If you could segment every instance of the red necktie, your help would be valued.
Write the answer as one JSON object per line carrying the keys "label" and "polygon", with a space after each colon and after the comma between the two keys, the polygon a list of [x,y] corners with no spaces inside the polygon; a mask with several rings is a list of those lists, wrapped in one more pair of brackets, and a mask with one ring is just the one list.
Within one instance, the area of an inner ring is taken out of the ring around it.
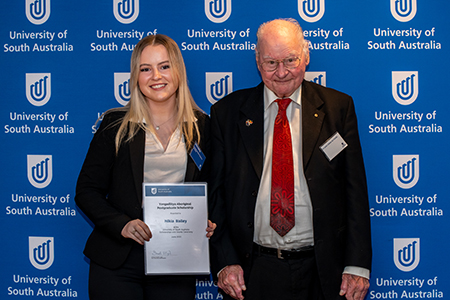
{"label": "red necktie", "polygon": [[270,226],[282,237],[291,230],[295,225],[294,180],[292,144],[289,122],[286,115],[286,109],[292,99],[276,99],[279,109],[274,123],[273,142],[272,171],[271,202],[271,207]]}

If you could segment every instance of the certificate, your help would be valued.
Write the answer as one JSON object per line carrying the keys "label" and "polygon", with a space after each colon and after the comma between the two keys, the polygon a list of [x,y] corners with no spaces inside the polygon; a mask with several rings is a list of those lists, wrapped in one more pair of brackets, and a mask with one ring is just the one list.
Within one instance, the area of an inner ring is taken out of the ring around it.
{"label": "certificate", "polygon": [[206,236],[207,218],[207,187],[205,183],[161,184],[143,183],[143,199],[144,221],[149,227],[152,233],[150,241],[145,243],[145,271],[147,275],[168,274],[178,275],[191,274],[209,274],[209,244]]}

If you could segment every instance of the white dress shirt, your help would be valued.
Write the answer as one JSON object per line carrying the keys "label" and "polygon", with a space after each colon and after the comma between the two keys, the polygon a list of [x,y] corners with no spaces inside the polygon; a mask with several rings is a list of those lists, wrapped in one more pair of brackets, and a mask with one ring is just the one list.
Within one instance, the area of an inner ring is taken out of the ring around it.
{"label": "white dress shirt", "polygon": [[301,117],[301,86],[289,97],[292,101],[286,109],[286,114],[290,124],[293,150],[294,172],[295,214],[295,225],[285,236],[281,237],[270,225],[271,178],[272,170],[272,151],[274,122],[278,112],[278,104],[274,101],[279,98],[265,86],[264,93],[264,141],[263,164],[263,171],[256,204],[255,218],[254,223],[255,223],[254,242],[262,246],[286,250],[291,250],[300,248],[306,246],[313,245],[312,207],[309,192],[303,170],[302,158]]}
{"label": "white dress shirt", "polygon": [[171,135],[166,151],[156,136],[150,132],[146,132],[144,165],[144,182],[149,183],[182,183],[185,179],[187,164],[187,152],[186,152],[184,136],[181,133],[181,131],[178,127]]}

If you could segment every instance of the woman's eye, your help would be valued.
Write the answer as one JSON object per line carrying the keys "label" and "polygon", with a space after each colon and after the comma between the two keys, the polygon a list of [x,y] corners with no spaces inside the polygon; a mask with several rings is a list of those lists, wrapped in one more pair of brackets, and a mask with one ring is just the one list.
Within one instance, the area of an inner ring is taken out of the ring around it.
{"label": "woman's eye", "polygon": [[166,70],[166,69],[170,69],[170,65],[163,65],[161,68],[161,69]]}

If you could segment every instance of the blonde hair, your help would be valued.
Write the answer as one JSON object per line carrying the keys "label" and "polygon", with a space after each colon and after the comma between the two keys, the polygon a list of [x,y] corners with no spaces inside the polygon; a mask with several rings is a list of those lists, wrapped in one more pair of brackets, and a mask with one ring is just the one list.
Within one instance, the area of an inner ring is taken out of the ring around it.
{"label": "blonde hair", "polygon": [[[117,154],[122,143],[130,141],[137,133],[139,129],[156,133],[152,123],[152,117],[149,111],[147,101],[141,91],[139,85],[138,81],[140,70],[140,60],[143,50],[148,46],[161,45],[165,47],[168,53],[171,75],[178,83],[178,88],[176,92],[176,109],[177,107],[176,121],[184,136],[188,150],[192,147],[194,143],[200,141],[200,134],[196,120],[195,111],[202,112],[195,102],[190,92],[188,85],[185,64],[180,49],[174,40],[165,35],[159,34],[145,37],[138,42],[133,51],[130,64],[130,100],[126,106],[109,110],[104,114],[114,111],[126,111],[124,118],[117,120],[120,125],[115,138],[116,154]],[[144,124],[143,120],[147,121]]]}

